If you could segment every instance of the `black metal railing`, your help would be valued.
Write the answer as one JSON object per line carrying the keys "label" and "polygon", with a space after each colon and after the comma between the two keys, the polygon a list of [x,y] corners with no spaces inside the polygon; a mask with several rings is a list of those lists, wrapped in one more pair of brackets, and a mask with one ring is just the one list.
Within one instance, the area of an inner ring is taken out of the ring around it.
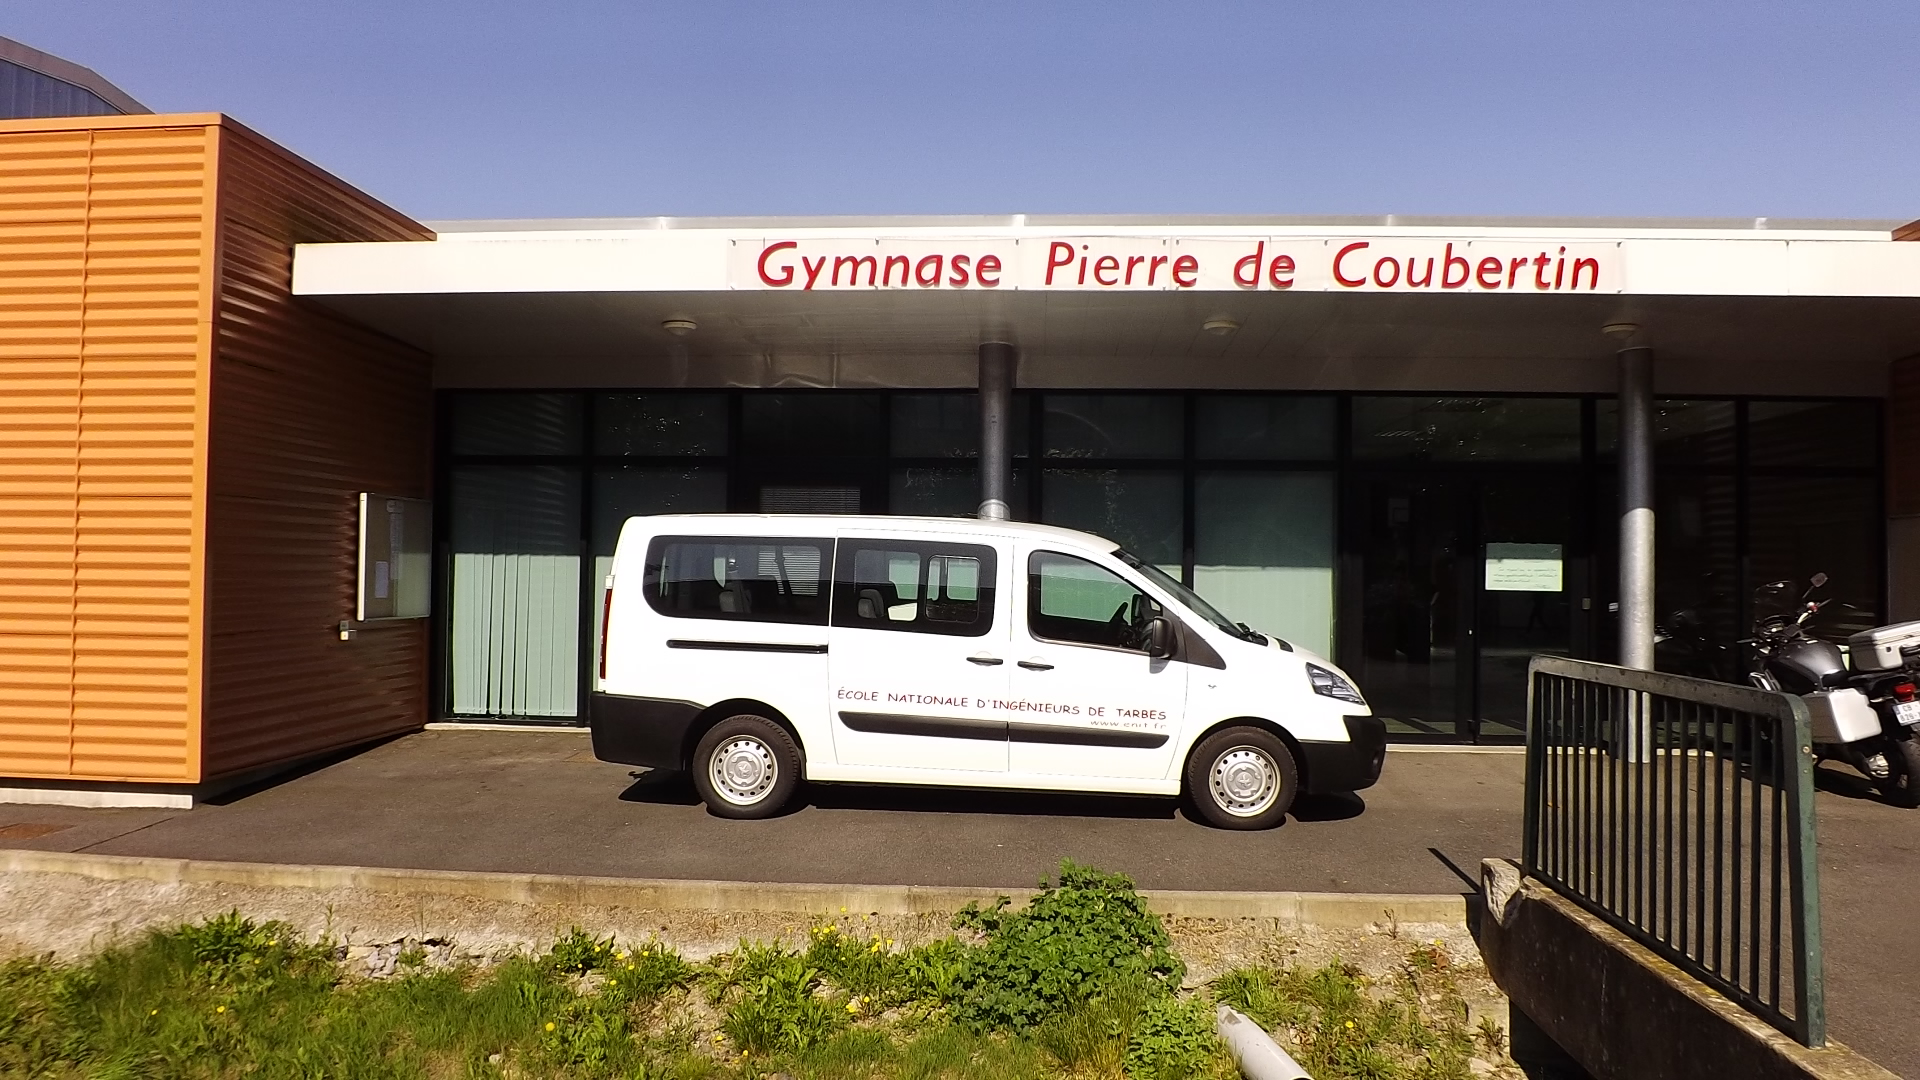
{"label": "black metal railing", "polygon": [[1553,657],[1535,657],[1529,668],[1524,870],[1808,1046],[1825,1045],[1825,1018],[1811,755],[1806,704],[1795,696],[1691,678]]}

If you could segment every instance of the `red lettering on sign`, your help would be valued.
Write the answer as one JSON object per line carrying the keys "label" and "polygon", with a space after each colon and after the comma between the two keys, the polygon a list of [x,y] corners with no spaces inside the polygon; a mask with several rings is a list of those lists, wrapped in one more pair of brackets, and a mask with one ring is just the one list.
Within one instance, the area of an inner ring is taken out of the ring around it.
{"label": "red lettering on sign", "polygon": [[1570,288],[1577,290],[1579,278],[1583,268],[1591,271],[1589,287],[1590,291],[1597,288],[1599,277],[1599,261],[1594,258],[1576,258],[1573,264]]}
{"label": "red lettering on sign", "polygon": [[[1443,263],[1441,288],[1446,289],[1455,289],[1466,285],[1469,279],[1469,264],[1466,258],[1454,254],[1453,243],[1448,243],[1445,248]],[[1453,278],[1452,270],[1457,263],[1461,272],[1457,280]]]}
{"label": "red lettering on sign", "polygon": [[960,254],[952,257],[950,261],[951,273],[949,284],[955,287],[965,287],[969,282],[968,264],[970,260],[968,255]]}
{"label": "red lettering on sign", "polygon": [[1506,287],[1510,289],[1514,288],[1516,283],[1518,270],[1525,267],[1529,261],[1524,257],[1514,257],[1509,260],[1506,282]]}
{"label": "red lettering on sign", "polygon": [[[915,266],[915,280],[917,284],[923,287],[939,286],[944,266],[944,258],[940,255],[930,255],[922,258]],[[926,273],[931,268],[931,274]]]}
{"label": "red lettering on sign", "polygon": [[1370,242],[1357,242],[1345,246],[1337,253],[1333,262],[1333,275],[1337,283],[1343,287],[1354,288],[1363,286],[1366,282],[1365,278],[1347,278],[1342,271],[1342,260],[1349,254],[1370,247]]}
{"label": "red lettering on sign", "polygon": [[1124,283],[1130,285],[1133,283],[1133,277],[1135,269],[1137,266],[1146,262],[1147,256],[1128,256],[1125,273]]}
{"label": "red lettering on sign", "polygon": [[1151,287],[1154,283],[1158,269],[1170,260],[1166,255],[1152,257],[1149,266],[1149,274],[1147,284]]}
{"label": "red lettering on sign", "polygon": [[863,262],[869,273],[869,286],[875,285],[877,280],[878,261],[875,256],[854,257],[850,256],[839,256],[834,259],[831,284],[838,286],[842,265],[848,266],[850,270],[848,285],[853,286],[858,285],[858,272]]}
{"label": "red lettering on sign", "polygon": [[[1170,275],[1176,286],[1190,288],[1197,284],[1198,259],[1191,255],[1183,255],[1174,260]],[[1182,280],[1182,274],[1190,275],[1190,279]]]}
{"label": "red lettering on sign", "polygon": [[1561,288],[1564,271],[1565,256],[1566,248],[1562,245],[1559,249],[1559,256],[1556,261],[1555,265],[1556,269],[1553,288],[1557,290]]}
{"label": "red lettering on sign", "polygon": [[1481,259],[1477,266],[1475,273],[1476,279],[1481,288],[1492,290],[1500,288],[1500,278],[1502,271],[1502,263],[1499,258],[1490,256]]}
{"label": "red lettering on sign", "polygon": [[1118,258],[1110,255],[1099,257],[1093,265],[1093,272],[1096,282],[1101,285],[1111,286],[1119,283],[1119,278],[1109,280],[1101,275],[1105,273],[1118,273],[1120,265]]}
{"label": "red lettering on sign", "polygon": [[[1400,271],[1400,263],[1391,257],[1384,257],[1376,261],[1372,276],[1375,284],[1382,288],[1390,288],[1399,281]],[[1383,268],[1391,268],[1393,272],[1391,277],[1383,277]]]}
{"label": "red lettering on sign", "polygon": [[1426,258],[1426,272],[1423,278],[1416,280],[1414,276],[1414,267],[1417,260],[1409,256],[1407,261],[1406,278],[1409,287],[1429,287],[1432,282],[1435,261],[1432,257]]}
{"label": "red lettering on sign", "polygon": [[1245,288],[1258,288],[1260,268],[1264,261],[1264,240],[1257,244],[1254,252],[1237,261],[1233,270],[1235,284]]}
{"label": "red lettering on sign", "polygon": [[821,271],[826,266],[827,256],[823,255],[812,261],[803,256],[801,262],[807,273],[807,279],[804,290],[812,290]]}
{"label": "red lettering on sign", "polygon": [[759,275],[763,283],[771,287],[784,287],[792,284],[794,280],[794,269],[790,263],[782,265],[782,276],[778,278],[768,275],[767,264],[769,257],[779,251],[797,248],[797,243],[788,241],[769,245],[762,252],[757,263]]}
{"label": "red lettering on sign", "polygon": [[1532,262],[1536,269],[1536,288],[1542,290],[1550,288],[1544,276],[1544,270],[1553,261],[1545,252],[1541,252]]}
{"label": "red lettering on sign", "polygon": [[910,283],[910,259],[903,255],[895,255],[886,257],[882,278],[882,285],[891,285],[894,268],[898,265],[902,287]]}
{"label": "red lettering on sign", "polygon": [[1045,280],[1045,284],[1050,285],[1054,283],[1054,272],[1057,268],[1069,265],[1073,262],[1074,254],[1072,244],[1056,241],[1050,244],[1048,262]]}
{"label": "red lettering on sign", "polygon": [[1275,289],[1288,289],[1294,284],[1293,275],[1296,271],[1295,262],[1291,256],[1282,254],[1275,256],[1269,268],[1269,280]]}
{"label": "red lettering on sign", "polygon": [[[996,255],[983,255],[978,260],[975,271],[975,279],[981,286],[990,288],[997,287],[1000,283],[1001,262]],[[991,279],[987,278],[989,274],[994,275]]]}

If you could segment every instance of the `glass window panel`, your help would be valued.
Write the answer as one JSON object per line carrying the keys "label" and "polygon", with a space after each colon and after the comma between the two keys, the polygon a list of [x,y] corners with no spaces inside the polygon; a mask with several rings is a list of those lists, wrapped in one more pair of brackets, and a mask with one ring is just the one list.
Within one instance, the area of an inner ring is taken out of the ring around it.
{"label": "glass window panel", "polygon": [[1181,576],[1183,525],[1183,485],[1180,473],[1169,470],[1123,469],[1047,469],[1043,477],[1042,522],[1084,531],[1109,539],[1176,577]]}
{"label": "glass window panel", "polygon": [[1029,559],[1028,625],[1033,636],[1040,639],[1136,650],[1141,647],[1141,631],[1148,619],[1160,613],[1159,606],[1115,574],[1084,559],[1052,552],[1035,552]]}
{"label": "glass window panel", "polygon": [[1353,452],[1357,458],[1373,460],[1398,459],[1425,461],[1470,462],[1578,461],[1581,455],[1581,408],[1577,398],[1417,397],[1354,397],[1353,402]]}
{"label": "glass window panel", "polygon": [[1841,642],[1851,633],[1878,626],[1882,590],[1880,571],[1885,524],[1879,509],[1880,484],[1873,478],[1783,477],[1753,477],[1748,488],[1750,586],[1777,580],[1805,582],[1818,572],[1827,573],[1830,581],[1820,592],[1839,603],[1817,615],[1812,624],[1814,636]]}
{"label": "glass window panel", "polygon": [[[980,480],[977,466],[894,467],[891,474],[889,512],[894,514],[945,517],[970,517],[976,514],[980,498]],[[1015,518],[1024,517],[1029,503],[1029,481],[1026,468],[1015,468],[1010,501]]]}
{"label": "glass window panel", "polygon": [[853,457],[885,455],[883,398],[879,394],[835,392],[808,394],[748,394],[743,398],[741,444],[744,454],[765,457]]}
{"label": "glass window panel", "polygon": [[666,536],[655,539],[648,554],[645,589],[648,602],[658,613],[677,618],[827,625],[829,591],[825,586],[826,560],[834,542],[823,538]]}
{"label": "glass window panel", "polygon": [[579,394],[462,393],[454,396],[450,412],[452,452],[457,455],[574,455],[582,452],[583,398]]}
{"label": "glass window panel", "polygon": [[612,570],[612,558],[620,531],[629,517],[647,514],[724,512],[727,508],[727,470],[720,465],[636,467],[595,471],[592,482],[593,626],[594,670],[598,671],[599,647],[605,614],[604,596],[606,579]]}
{"label": "glass window panel", "polygon": [[1330,655],[1334,614],[1335,477],[1327,473],[1283,473],[1203,472],[1196,478],[1194,588],[1230,618],[1320,654]]}
{"label": "glass window panel", "polygon": [[1823,466],[1872,468],[1880,460],[1880,402],[1870,400],[1843,401],[1753,401],[1748,404],[1748,442],[1750,463],[1761,466]]}
{"label": "glass window panel", "polygon": [[[893,456],[915,458],[977,458],[979,446],[980,403],[977,394],[970,392],[955,393],[899,393],[892,396],[891,433]],[[1025,395],[1016,395],[1013,404],[1010,440],[1014,456],[1025,456],[1028,451],[1030,409]]]}
{"label": "glass window panel", "polygon": [[1205,395],[1196,400],[1196,454],[1203,459],[1270,459],[1331,460],[1335,454],[1336,430],[1336,400],[1330,397],[1247,395]]}
{"label": "glass window panel", "polygon": [[992,582],[996,567],[995,552],[986,546],[959,544],[880,543],[856,540],[842,540],[834,582],[838,591],[833,618],[836,626],[980,637],[990,631],[993,619]]}
{"label": "glass window panel", "polygon": [[505,717],[573,717],[577,712],[580,569],[579,559],[580,495],[579,473],[566,467],[456,467],[450,478],[452,569],[450,627],[450,676],[454,714]]}
{"label": "glass window panel", "polygon": [[1179,458],[1183,452],[1183,404],[1179,396],[1130,394],[1075,395],[1049,394],[1044,397],[1044,454],[1057,458]]}
{"label": "glass window panel", "polygon": [[[1657,399],[1654,403],[1653,432],[1656,462],[1662,465],[1689,466],[1703,465],[1732,466],[1736,459],[1736,410],[1732,401],[1691,399]],[[1616,455],[1618,442],[1618,400],[1604,397],[1596,402],[1596,447],[1601,457],[1610,460]]]}
{"label": "glass window panel", "polygon": [[662,456],[718,456],[727,453],[727,400],[723,394],[606,394],[595,401],[594,453],[605,455]]}

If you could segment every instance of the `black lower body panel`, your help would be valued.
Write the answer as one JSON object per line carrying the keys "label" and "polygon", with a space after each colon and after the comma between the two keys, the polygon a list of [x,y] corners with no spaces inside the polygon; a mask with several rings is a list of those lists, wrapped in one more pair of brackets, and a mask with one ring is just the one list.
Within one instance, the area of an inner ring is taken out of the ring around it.
{"label": "black lower body panel", "polygon": [[1370,716],[1346,716],[1345,721],[1349,737],[1346,742],[1299,741],[1304,760],[1304,788],[1310,794],[1358,791],[1371,786],[1378,780],[1384,763],[1386,742],[1386,725],[1384,720]]}
{"label": "black lower body panel", "polygon": [[681,700],[638,697],[595,692],[590,695],[589,718],[595,756],[602,761],[666,769],[685,769],[686,736],[695,719],[705,710],[705,706]]}

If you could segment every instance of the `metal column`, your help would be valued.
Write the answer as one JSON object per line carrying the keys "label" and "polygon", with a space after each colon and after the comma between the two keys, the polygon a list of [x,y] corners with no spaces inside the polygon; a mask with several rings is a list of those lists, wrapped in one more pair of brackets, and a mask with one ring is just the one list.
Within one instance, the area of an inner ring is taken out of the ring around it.
{"label": "metal column", "polygon": [[981,495],[976,515],[983,520],[1007,520],[1010,515],[1012,448],[1012,396],[1016,358],[1014,347],[1006,342],[987,342],[979,346],[979,393],[981,413],[979,458]]}
{"label": "metal column", "polygon": [[1652,412],[1652,353],[1648,347],[1631,347],[1620,351],[1619,432],[1619,485],[1621,500],[1619,547],[1619,664],[1626,667],[1647,670],[1654,669],[1655,529]]}

